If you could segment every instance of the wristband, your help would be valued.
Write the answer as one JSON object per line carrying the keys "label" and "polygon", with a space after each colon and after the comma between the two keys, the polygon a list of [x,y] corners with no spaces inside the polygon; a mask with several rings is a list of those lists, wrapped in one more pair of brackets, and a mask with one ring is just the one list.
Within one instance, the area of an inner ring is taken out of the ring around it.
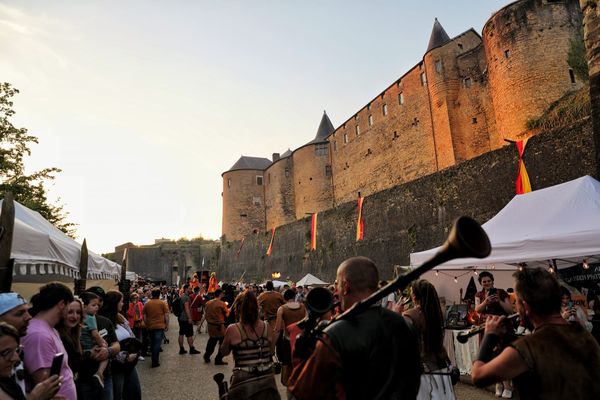
{"label": "wristband", "polygon": [[485,363],[491,361],[494,357],[493,351],[496,346],[500,340],[500,336],[490,333],[484,335],[480,348],[479,353],[477,360],[481,361]]}

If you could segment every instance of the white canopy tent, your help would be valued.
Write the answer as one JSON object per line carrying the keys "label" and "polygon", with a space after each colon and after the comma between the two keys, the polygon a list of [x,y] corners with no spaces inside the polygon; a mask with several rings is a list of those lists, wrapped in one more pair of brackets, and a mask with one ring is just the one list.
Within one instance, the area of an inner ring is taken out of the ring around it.
{"label": "white canopy tent", "polygon": [[[585,259],[590,263],[600,261],[600,193],[600,182],[589,176],[585,176],[568,182],[514,197],[499,213],[482,226],[491,240],[492,251],[489,257],[485,259],[466,258],[449,261],[435,268],[442,270],[452,270],[474,268],[489,269],[516,268],[508,265],[525,262],[529,265],[541,264],[547,267],[549,260],[554,260],[558,268],[572,266],[580,263]],[[418,266],[435,254],[439,247],[425,251],[410,254],[411,266]]]}
{"label": "white canopy tent", "polygon": [[318,285],[316,286],[323,285],[327,285],[327,282],[325,282],[321,280],[315,276],[309,273],[308,274],[298,281],[296,282],[296,286],[311,286]]}
{"label": "white canopy tent", "polygon": [[[11,257],[15,259],[13,277],[13,282],[46,282],[52,280],[80,279],[79,269],[81,245],[46,220],[37,212],[31,210],[15,201],[15,219]],[[119,279],[121,266],[90,251],[88,251],[88,279]]]}

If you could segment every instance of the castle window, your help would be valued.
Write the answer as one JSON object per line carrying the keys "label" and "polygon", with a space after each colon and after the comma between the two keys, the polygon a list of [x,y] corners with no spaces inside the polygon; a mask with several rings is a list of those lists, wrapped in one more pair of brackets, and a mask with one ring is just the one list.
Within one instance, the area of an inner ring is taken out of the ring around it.
{"label": "castle window", "polygon": [[574,72],[572,69],[569,69],[569,74],[571,83],[576,83]]}
{"label": "castle window", "polygon": [[262,204],[262,200],[261,197],[253,197],[253,204],[256,206],[260,206]]}
{"label": "castle window", "polygon": [[472,79],[469,77],[468,77],[464,79],[464,85],[466,88],[470,88],[472,85]]}
{"label": "castle window", "polygon": [[358,119],[358,115],[357,113],[354,117],[355,121],[359,120]]}
{"label": "castle window", "polygon": [[462,50],[463,49],[463,45],[460,43],[458,43],[459,50],[460,48]]}
{"label": "castle window", "polygon": [[477,118],[473,117],[475,118],[472,118],[472,124],[477,124]]}
{"label": "castle window", "polygon": [[403,92],[400,92],[398,96],[399,104],[402,105],[404,104],[404,97]]}
{"label": "castle window", "polygon": [[244,218],[247,217],[247,214],[240,214],[240,217]]}
{"label": "castle window", "polygon": [[504,55],[506,59],[507,57],[507,60],[510,56],[510,50],[508,49],[504,51]]}
{"label": "castle window", "polygon": [[328,143],[320,143],[315,145],[315,155],[318,156],[324,156],[328,155]]}
{"label": "castle window", "polygon": [[385,92],[381,94],[381,100],[385,99],[384,98]]}
{"label": "castle window", "polygon": [[387,104],[384,104],[382,107],[383,116],[387,116],[388,111],[387,106]]}
{"label": "castle window", "polygon": [[371,105],[372,104],[368,104],[367,106],[367,110],[370,111]]}
{"label": "castle window", "polygon": [[289,177],[290,173],[290,169],[289,168],[285,168],[285,177]]}
{"label": "castle window", "polygon": [[396,132],[398,131],[394,131],[394,133],[392,139],[393,141],[398,139],[399,137],[398,133]]}
{"label": "castle window", "polygon": [[424,86],[427,82],[427,80],[425,72],[423,72],[420,74],[420,78],[422,86]]}
{"label": "castle window", "polygon": [[349,141],[348,138],[348,134],[346,133],[344,133],[344,142],[346,145]]}
{"label": "castle window", "polygon": [[231,185],[231,178],[228,178],[227,183],[227,184],[230,189]]}
{"label": "castle window", "polygon": [[355,129],[356,136],[360,135],[360,128],[358,124],[357,126],[356,124]]}
{"label": "castle window", "polygon": [[258,186],[262,186],[263,184],[263,176],[256,176],[256,183]]}
{"label": "castle window", "polygon": [[435,69],[437,73],[441,73],[442,71],[442,62],[441,60],[437,60],[435,63]]}
{"label": "castle window", "polygon": [[373,116],[371,115],[369,115],[368,120],[369,126],[372,126],[373,124]]}
{"label": "castle window", "polygon": [[325,168],[325,175],[326,177],[330,177],[332,174],[332,170],[330,165],[326,165]]}

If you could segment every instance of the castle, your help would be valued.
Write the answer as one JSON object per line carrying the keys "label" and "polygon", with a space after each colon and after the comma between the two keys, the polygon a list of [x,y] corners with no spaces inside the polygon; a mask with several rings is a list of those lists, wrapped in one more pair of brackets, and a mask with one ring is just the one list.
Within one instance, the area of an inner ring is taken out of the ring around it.
{"label": "castle", "polygon": [[247,235],[286,224],[355,199],[359,192],[365,196],[417,179],[507,145],[508,141],[519,140],[532,135],[526,128],[527,121],[538,116],[566,93],[582,86],[567,63],[567,58],[571,44],[581,30],[582,14],[577,0],[519,0],[506,6],[494,14],[485,24],[481,35],[471,29],[451,39],[436,18],[424,58],[338,127],[334,128],[327,115],[323,115],[314,139],[294,151],[273,154],[273,159],[242,156],[229,170],[223,173],[223,237],[228,241],[241,239]]}

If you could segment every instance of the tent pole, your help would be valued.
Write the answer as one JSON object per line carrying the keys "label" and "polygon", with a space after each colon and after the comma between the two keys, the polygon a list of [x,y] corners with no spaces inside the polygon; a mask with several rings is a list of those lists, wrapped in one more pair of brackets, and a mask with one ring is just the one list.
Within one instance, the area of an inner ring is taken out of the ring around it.
{"label": "tent pole", "polygon": [[14,199],[11,192],[6,192],[2,206],[0,221],[0,292],[7,292],[11,291],[13,270],[14,266],[14,259],[11,259],[11,252],[13,236],[15,216]]}

